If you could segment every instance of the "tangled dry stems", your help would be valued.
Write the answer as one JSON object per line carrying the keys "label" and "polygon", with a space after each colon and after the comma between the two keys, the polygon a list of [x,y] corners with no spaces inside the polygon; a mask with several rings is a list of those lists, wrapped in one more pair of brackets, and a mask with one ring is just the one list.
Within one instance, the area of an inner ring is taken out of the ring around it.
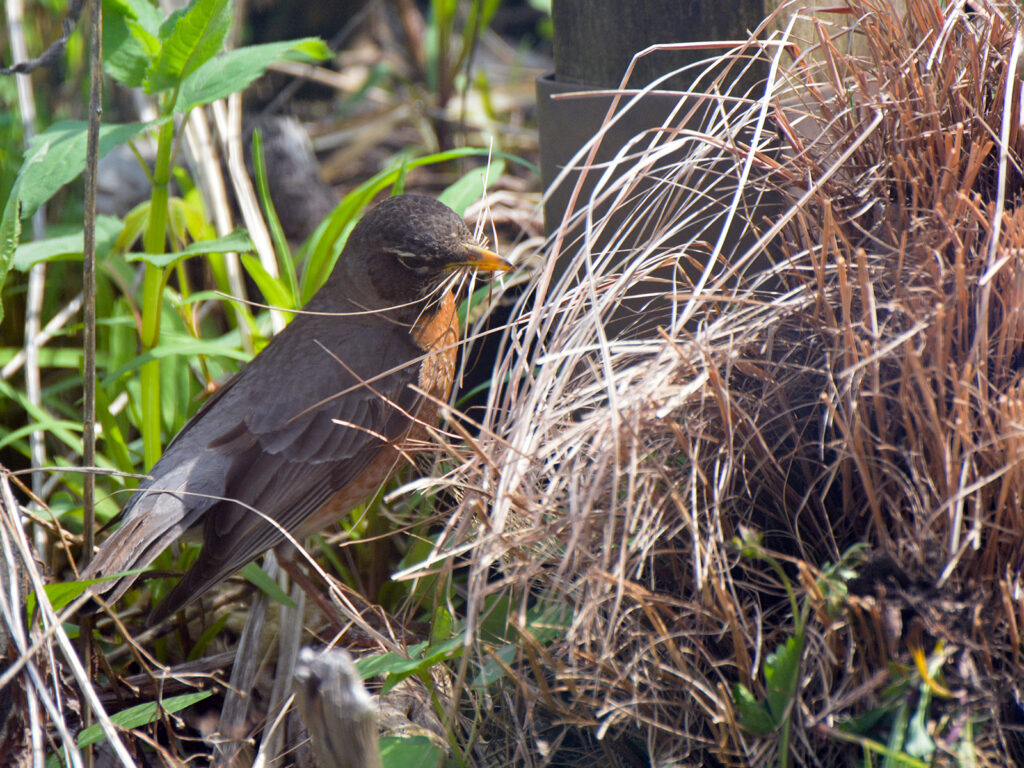
{"label": "tangled dry stems", "polygon": [[[949,695],[927,712],[941,755],[951,755],[969,725],[978,764],[1000,764],[1021,749],[1013,728],[1022,675],[1020,652],[1024,379],[1024,210],[1021,203],[1020,53],[1014,6],[994,1],[949,5],[913,0],[904,19],[881,0],[853,0],[844,14],[813,19],[814,40],[799,42],[788,30],[734,50],[704,69],[671,118],[621,150],[616,164],[588,167],[591,145],[575,159],[594,186],[582,189],[506,334],[487,422],[455,481],[470,489],[437,551],[473,544],[469,603],[479,609],[489,595],[509,591],[523,601],[520,696],[601,736],[638,733],[656,758],[738,765],[774,763],[777,742],[742,729],[730,687],[739,682],[764,697],[762,662],[795,628],[780,579],[760,560],[744,558],[732,540],[749,528],[759,532],[810,610],[789,754],[797,763],[832,765],[861,756],[864,744],[839,733],[838,724],[883,706],[892,661],[912,671],[916,654],[938,659]],[[545,602],[567,606],[572,622],[552,645],[536,641],[525,610]],[[752,59],[764,62],[769,87],[731,96],[727,86]],[[825,569],[839,562],[856,565],[859,578],[840,583],[840,602],[826,590]],[[624,95],[613,114],[639,107]],[[850,35],[863,55],[845,53]]]}
{"label": "tangled dry stems", "polygon": [[[937,661],[947,693],[927,713],[942,759],[965,738],[978,764],[1002,765],[1022,755],[1017,726],[1021,693],[1022,422],[1024,407],[1024,213],[1021,207],[1020,46],[1013,5],[987,0],[943,8],[930,0],[912,0],[905,20],[878,0],[853,0],[846,14],[814,18],[814,40],[797,42],[791,30],[734,49],[694,75],[694,86],[667,121],[622,148],[615,163],[593,166],[590,146],[576,160],[594,185],[580,194],[507,330],[483,430],[446,483],[469,490],[438,541],[438,554],[471,552],[470,620],[493,594],[510,593],[521,602],[517,686],[493,695],[497,710],[514,713],[503,761],[540,765],[536,735],[560,747],[558,723],[574,723],[605,745],[639,739],[656,759],[740,765],[774,763],[778,741],[743,730],[731,688],[737,682],[764,697],[763,661],[793,631],[795,618],[777,573],[731,544],[744,530],[757,530],[810,611],[789,749],[795,763],[831,765],[860,758],[865,745],[838,730],[840,723],[885,705],[885,688],[922,653]],[[761,65],[770,86],[738,93],[729,85]],[[554,606],[569,626],[530,618],[536,606]],[[857,579],[836,579],[828,567],[840,561],[857,567]],[[639,100],[623,95],[615,114],[640,108]],[[846,53],[851,34],[863,54]]]}

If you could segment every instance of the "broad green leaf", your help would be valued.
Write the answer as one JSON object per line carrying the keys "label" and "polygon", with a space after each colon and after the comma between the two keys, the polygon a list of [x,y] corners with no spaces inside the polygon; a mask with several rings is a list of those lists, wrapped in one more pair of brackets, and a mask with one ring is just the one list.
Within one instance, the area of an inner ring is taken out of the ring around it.
{"label": "broad green leaf", "polygon": [[242,229],[236,229],[233,233],[218,238],[196,242],[177,252],[165,254],[152,254],[131,252],[124,255],[127,261],[145,261],[157,267],[163,268],[183,258],[210,253],[239,252],[253,251],[253,245],[246,231]]}
{"label": "broad green leaf", "polygon": [[[166,698],[159,702],[150,702],[130,707],[111,716],[111,720],[117,725],[128,730],[141,727],[159,720],[165,713],[172,714],[201,701],[212,695],[212,691],[203,691]],[[77,745],[80,749],[106,739],[101,727],[98,723],[83,730],[79,733]]]}
{"label": "broad green leaf", "polygon": [[743,684],[734,684],[733,689],[733,704],[739,716],[739,722],[746,729],[757,736],[765,736],[773,731],[776,724],[764,703],[758,701],[750,691]]}
{"label": "broad green leaf", "polygon": [[442,642],[447,638],[452,637],[455,627],[455,621],[450,611],[446,605],[443,604],[436,607],[430,630],[430,636],[431,642]]}
{"label": "broad green leaf", "polygon": [[891,701],[884,701],[881,705],[868,710],[864,713],[838,723],[837,729],[846,733],[862,735],[870,734],[879,724],[885,718],[890,716],[895,708]]}
{"label": "broad green leaf", "polygon": [[483,688],[502,678],[505,674],[507,667],[511,667],[517,656],[518,648],[514,645],[509,644],[490,650],[491,657],[485,663],[470,685],[474,688]]}
{"label": "broad green leaf", "polygon": [[114,244],[115,251],[119,253],[127,253],[142,236],[148,221],[151,204],[148,199],[137,205],[125,215],[123,228]]}
{"label": "broad green leaf", "polygon": [[[84,250],[84,236],[81,230],[70,234],[22,244],[17,249],[14,255],[13,267],[22,272],[27,271],[37,263],[65,259],[80,259]],[[95,231],[97,258],[102,259],[110,251],[124,224],[117,218],[110,216],[99,216],[96,222]]]}
{"label": "broad green leaf", "polygon": [[789,706],[796,694],[803,646],[803,635],[793,635],[773,653],[768,655],[764,664],[764,674],[766,683],[768,710],[776,722],[782,722]]}
{"label": "broad green leaf", "polygon": [[379,749],[382,768],[439,768],[444,765],[446,756],[444,752],[426,736],[411,736],[407,737],[382,737],[379,742]]}
{"label": "broad green leaf", "polygon": [[282,59],[311,62],[329,58],[330,50],[320,38],[304,38],[304,39],[249,46],[226,52],[206,62],[183,80],[175,108],[175,112],[186,112],[197,106],[211,102],[243,89],[262,74],[271,63]]}
{"label": "broad green leaf", "polygon": [[142,87],[147,68],[160,51],[160,40],[154,35],[160,19],[155,7],[146,2],[130,3],[125,0],[103,0],[103,64],[104,72],[123,84],[132,87]]}
{"label": "broad green leaf", "polygon": [[[911,716],[909,703],[905,700],[897,709],[890,723],[890,731],[886,746],[893,754],[899,754],[904,752],[904,749],[908,726]],[[888,760],[885,764],[887,766],[896,765],[892,760]]]}
{"label": "broad green leaf", "polygon": [[159,26],[156,34],[161,40],[165,41],[171,36],[178,21],[182,16],[188,12],[190,6],[182,6],[171,12],[167,17],[163,19]]}
{"label": "broad green leaf", "polygon": [[513,621],[515,611],[512,594],[505,592],[500,594],[490,595],[484,600],[484,609],[478,617],[479,624],[478,633],[479,640],[489,643],[500,643],[507,642],[516,635]]}
{"label": "broad green leaf", "polygon": [[[39,206],[49,200],[61,187],[75,179],[85,168],[88,124],[84,121],[62,121],[52,125],[32,139],[16,181],[16,190],[22,206],[20,214],[23,219],[32,215]],[[157,122],[149,123],[110,124],[100,126],[99,147],[99,156],[103,157],[116,146],[123,144]]]}
{"label": "broad green leaf", "polygon": [[[164,40],[159,56],[146,76],[146,89],[148,93],[154,93],[178,86],[183,80],[213,58],[221,49],[231,24],[231,0],[194,0],[183,13],[172,18],[173,28],[169,23],[162,26],[160,32]],[[168,26],[172,30],[167,33]]]}
{"label": "broad green leaf", "polygon": [[254,560],[245,566],[239,571],[247,580],[277,602],[290,607],[295,607],[294,601],[281,588],[278,583],[267,574]]}
{"label": "broad green leaf", "polygon": [[161,25],[165,20],[164,14],[160,10],[157,3],[147,0],[104,0],[104,24],[106,24],[108,7],[123,17],[136,21],[150,36],[158,37]]}
{"label": "broad green leaf", "polygon": [[563,637],[572,623],[573,611],[569,604],[557,598],[550,596],[540,600],[527,611],[527,629],[537,641],[546,645]]}
{"label": "broad green leaf", "polygon": [[447,188],[438,196],[439,200],[447,205],[461,216],[465,214],[467,208],[482,197],[485,190],[496,182],[505,172],[505,161],[498,158],[487,167],[477,168],[471,170]]}
{"label": "broad green leaf", "polygon": [[209,223],[198,195],[190,195],[191,200],[176,196],[169,199],[168,208],[168,227],[173,239],[179,243],[197,243],[217,238],[215,228]]}

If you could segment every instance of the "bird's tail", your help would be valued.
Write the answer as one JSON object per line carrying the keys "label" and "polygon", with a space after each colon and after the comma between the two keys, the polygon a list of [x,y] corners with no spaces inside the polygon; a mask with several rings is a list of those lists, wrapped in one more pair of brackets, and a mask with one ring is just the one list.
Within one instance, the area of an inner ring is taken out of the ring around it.
{"label": "bird's tail", "polygon": [[119,575],[145,568],[165,549],[185,532],[184,504],[180,495],[170,492],[149,490],[139,492],[128,504],[123,524],[108,537],[81,574],[82,580],[106,579],[90,587],[92,592],[110,603],[120,599],[139,577],[139,573]]}

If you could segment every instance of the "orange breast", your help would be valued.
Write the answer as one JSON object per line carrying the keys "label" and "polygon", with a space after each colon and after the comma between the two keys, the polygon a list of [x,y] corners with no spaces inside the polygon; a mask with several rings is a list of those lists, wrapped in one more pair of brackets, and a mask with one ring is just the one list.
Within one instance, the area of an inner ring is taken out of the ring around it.
{"label": "orange breast", "polygon": [[429,433],[428,425],[437,424],[439,408],[437,401],[444,402],[449,398],[453,385],[456,367],[459,326],[454,295],[449,291],[433,312],[428,312],[414,325],[411,334],[417,346],[425,352],[420,364],[418,387],[431,396],[422,403],[407,432],[396,440],[382,446],[379,454],[357,478],[334,494],[319,510],[304,521],[294,535],[301,537],[320,531],[368,499],[406,462],[411,463],[417,451],[422,450]]}

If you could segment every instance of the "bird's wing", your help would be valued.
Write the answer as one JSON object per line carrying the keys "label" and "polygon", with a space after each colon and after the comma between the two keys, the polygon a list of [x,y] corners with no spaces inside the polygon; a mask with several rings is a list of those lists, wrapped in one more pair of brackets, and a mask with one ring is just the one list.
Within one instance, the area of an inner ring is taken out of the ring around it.
{"label": "bird's wing", "polygon": [[[287,530],[293,530],[335,492],[360,474],[386,442],[400,437],[410,425],[410,416],[419,410],[420,398],[408,385],[416,383],[421,353],[405,329],[371,317],[359,322],[330,322],[335,319],[302,315],[274,338],[257,358],[216,392],[178,434],[125,508],[124,522],[105,542],[82,576],[93,578],[149,565],[165,548],[187,530],[203,521],[205,545],[200,558],[179,587],[203,591],[285,537],[251,509],[257,510]],[[108,585],[114,601],[132,585],[133,577]]]}
{"label": "bird's wing", "polygon": [[[301,333],[291,332],[294,322],[244,371],[217,403],[196,416],[200,420],[175,444],[175,453],[198,449],[222,479],[219,495],[231,501],[213,503],[203,510],[204,546],[197,562],[157,610],[164,616],[286,538],[278,527],[294,532],[336,492],[357,478],[388,444],[408,432],[422,399],[409,385],[417,382],[421,352],[412,342],[406,328],[390,325],[347,327],[343,334],[334,336],[324,323],[307,323]],[[201,465],[195,468],[196,486],[208,486]]]}

